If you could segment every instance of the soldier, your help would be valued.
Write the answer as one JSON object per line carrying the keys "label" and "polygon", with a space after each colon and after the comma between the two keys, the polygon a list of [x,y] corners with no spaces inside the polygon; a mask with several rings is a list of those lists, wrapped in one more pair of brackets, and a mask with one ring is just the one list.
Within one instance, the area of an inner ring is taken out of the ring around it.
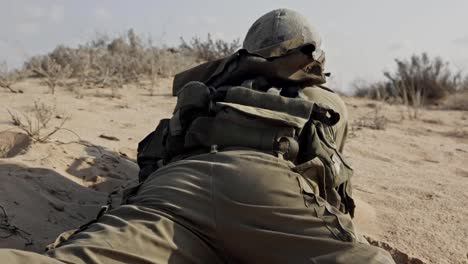
{"label": "soldier", "polygon": [[28,252],[4,249],[0,250],[0,260],[4,263],[394,263],[390,255],[381,249],[369,245],[356,234],[351,218],[354,211],[350,179],[352,170],[341,156],[347,129],[347,114],[343,101],[330,90],[320,85],[325,83],[324,58],[319,35],[299,13],[282,8],[265,14],[252,25],[245,39],[242,50],[227,58],[204,64],[177,75],[174,81],[174,94],[179,95],[173,118],[162,121],[154,133],[150,134],[139,146],[140,185],[127,191],[123,204],[117,208],[103,212],[97,219],[75,231],[60,236],[44,255]]}

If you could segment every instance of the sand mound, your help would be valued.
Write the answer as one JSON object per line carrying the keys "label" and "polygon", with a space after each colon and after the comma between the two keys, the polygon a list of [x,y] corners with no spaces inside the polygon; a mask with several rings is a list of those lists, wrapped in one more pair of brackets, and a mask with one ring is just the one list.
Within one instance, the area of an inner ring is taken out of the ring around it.
{"label": "sand mound", "polygon": [[[33,145],[27,156],[23,156],[23,162],[6,159],[0,160],[0,196],[2,197],[0,205],[5,209],[6,215],[1,216],[3,223],[7,220],[10,225],[16,227],[19,232],[12,232],[11,228],[3,228],[0,235],[8,239],[0,239],[0,247],[10,247],[37,251],[41,251],[60,233],[67,230],[76,228],[90,220],[94,219],[101,207],[106,204],[110,199],[114,199],[114,204],[119,203],[120,196],[114,195],[135,181],[137,166],[131,161],[117,153],[112,152],[101,147],[76,144],[61,145],[54,143]],[[41,158],[32,158],[41,153]]]}

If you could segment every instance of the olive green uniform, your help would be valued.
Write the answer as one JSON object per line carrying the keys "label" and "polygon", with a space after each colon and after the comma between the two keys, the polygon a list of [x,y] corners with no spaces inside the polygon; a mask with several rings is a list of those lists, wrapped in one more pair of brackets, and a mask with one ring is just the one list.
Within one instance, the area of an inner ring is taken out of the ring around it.
{"label": "olive green uniform", "polygon": [[[350,215],[342,208],[340,199],[348,197],[348,188],[341,188],[339,194],[333,191],[323,193],[312,180],[299,173],[301,164],[297,165],[272,151],[249,148],[233,145],[200,154],[192,154],[176,159],[154,172],[139,185],[129,191],[123,205],[105,213],[96,220],[71,233],[62,234],[44,255],[11,249],[0,249],[0,263],[194,263],[394,263],[389,253],[360,239],[351,221]],[[238,53],[227,59],[203,65],[175,78],[174,95],[189,81],[198,81],[210,85],[233,84],[242,79],[239,73],[245,73],[244,66],[251,72],[276,75],[297,82],[302,81],[323,83],[325,76],[322,72],[324,57],[316,52],[311,56],[303,44],[311,43],[316,47],[320,47],[320,40],[314,32],[303,26],[303,18],[291,10],[276,10],[266,15],[267,19],[259,19],[249,31],[244,46],[259,55],[248,55],[246,60],[237,60],[243,56]],[[318,87],[309,87],[301,90],[302,95],[310,101],[328,106],[340,115],[339,122],[324,129],[325,137],[331,139],[340,152],[343,148],[347,131],[347,114],[344,102],[334,93]],[[232,131],[225,141],[242,138],[242,131]],[[259,41],[246,41],[251,36],[260,36],[266,39]],[[281,41],[279,45],[262,50],[269,43],[273,45]],[[280,60],[272,60],[261,57],[276,56]],[[287,51],[297,48],[301,52],[291,53]],[[321,197],[328,193],[330,201]],[[249,117],[241,122],[253,121]],[[283,109],[290,110],[287,103]],[[349,174],[344,182],[349,182]],[[296,42],[298,34],[301,41]],[[304,59],[304,63],[296,63]]]}
{"label": "olive green uniform", "polygon": [[[288,263],[394,263],[389,254],[358,239],[349,215],[342,213],[314,194],[301,175],[292,171],[294,164],[268,153],[233,148],[218,152],[199,155],[172,163],[160,169],[134,190],[127,199],[126,204],[104,214],[96,222],[86,226],[66,239],[59,239],[55,246],[44,255],[16,250],[0,249],[0,259],[2,263]],[[332,93],[320,88],[311,88],[304,91],[311,100],[344,106],[343,102]],[[346,120],[335,128],[335,136],[345,137]],[[338,108],[345,117],[345,108]],[[338,137],[336,142],[344,142]]]}
{"label": "olive green uniform", "polygon": [[6,263],[42,263],[53,263],[53,259],[67,263],[392,263],[391,257],[385,251],[357,241],[349,216],[343,214],[309,191],[299,174],[291,172],[290,163],[267,154],[248,150],[234,150],[201,155],[171,164],[159,170],[146,181],[129,200],[129,205],[122,206],[103,215],[100,219],[47,253],[52,259],[31,253],[5,250],[0,250],[0,258]]}

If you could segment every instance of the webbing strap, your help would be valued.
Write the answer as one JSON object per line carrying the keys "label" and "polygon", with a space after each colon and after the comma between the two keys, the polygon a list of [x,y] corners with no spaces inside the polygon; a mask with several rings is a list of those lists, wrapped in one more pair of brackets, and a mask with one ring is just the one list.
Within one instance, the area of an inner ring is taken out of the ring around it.
{"label": "webbing strap", "polygon": [[295,131],[292,127],[257,126],[254,122],[250,125],[231,122],[223,118],[205,117],[198,117],[192,124],[185,137],[185,143],[184,148],[191,149],[202,147],[210,148],[211,146],[216,145],[220,148],[231,147],[243,147],[281,154],[283,158],[291,161],[295,159],[299,150],[298,142],[294,139]]}

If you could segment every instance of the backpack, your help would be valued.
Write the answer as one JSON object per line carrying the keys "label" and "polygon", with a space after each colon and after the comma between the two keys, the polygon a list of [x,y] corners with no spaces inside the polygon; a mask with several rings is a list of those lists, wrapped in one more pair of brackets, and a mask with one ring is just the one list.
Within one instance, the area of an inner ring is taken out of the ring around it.
{"label": "backpack", "polygon": [[253,149],[271,154],[292,162],[296,165],[292,170],[301,174],[313,191],[332,205],[344,213],[348,213],[353,217],[355,205],[352,196],[351,178],[353,173],[352,169],[339,152],[329,131],[339,120],[339,114],[326,106],[301,99],[284,97],[279,95],[262,92],[239,86],[226,86],[215,89],[200,82],[188,82],[179,92],[176,106],[172,118],[161,120],[156,129],[139,143],[137,160],[140,167],[139,180],[143,181],[155,171],[165,165],[194,155],[216,151],[221,151],[226,148],[237,147]]}

